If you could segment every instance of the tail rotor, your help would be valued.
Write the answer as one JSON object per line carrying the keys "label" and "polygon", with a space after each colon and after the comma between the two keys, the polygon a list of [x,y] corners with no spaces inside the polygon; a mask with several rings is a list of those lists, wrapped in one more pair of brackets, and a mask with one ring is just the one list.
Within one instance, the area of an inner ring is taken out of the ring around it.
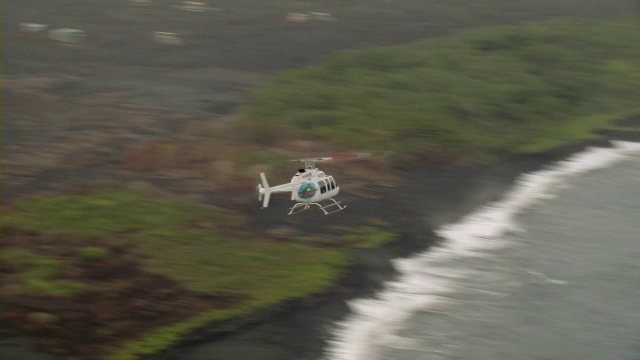
{"label": "tail rotor", "polygon": [[258,196],[258,201],[262,201],[263,199],[263,189],[264,189],[262,185],[260,184],[258,184],[256,188],[256,192]]}
{"label": "tail rotor", "polygon": [[271,190],[266,178],[266,176],[262,170],[260,170],[260,172],[261,184],[257,184],[258,197],[258,201],[263,201],[263,208],[269,207],[268,206],[269,202],[271,193]]}

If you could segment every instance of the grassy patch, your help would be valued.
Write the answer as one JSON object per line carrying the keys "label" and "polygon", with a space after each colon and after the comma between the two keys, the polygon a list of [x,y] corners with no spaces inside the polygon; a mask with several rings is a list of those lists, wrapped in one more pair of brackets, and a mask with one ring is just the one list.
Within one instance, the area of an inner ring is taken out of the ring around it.
{"label": "grassy patch", "polygon": [[59,280],[55,278],[61,273],[64,262],[58,259],[40,255],[26,249],[14,248],[3,249],[2,256],[2,261],[9,264],[15,268],[17,272],[17,282],[22,291],[35,294],[40,294],[58,296],[68,296],[73,295],[86,289],[86,285],[79,282],[67,280]]}
{"label": "grassy patch", "polygon": [[98,261],[106,259],[112,255],[109,250],[101,247],[95,246],[84,247],[78,251],[81,258],[86,260],[93,261]]}
{"label": "grassy patch", "polygon": [[[334,283],[341,271],[342,266],[346,264],[346,254],[338,250],[333,250],[314,248],[305,250],[304,254],[296,252],[295,257],[277,256],[267,262],[286,259],[295,263],[285,266],[281,264],[275,265],[276,272],[271,271],[262,264],[251,268],[252,278],[245,278],[241,275],[233,275],[228,272],[229,279],[221,279],[224,288],[252,294],[254,298],[249,301],[230,308],[219,311],[210,311],[175,325],[153,330],[139,339],[125,344],[121,350],[108,358],[112,360],[125,360],[136,359],[138,355],[155,353],[177,342],[191,331],[205,325],[232,318],[247,315],[257,310],[285,301],[317,293]],[[302,249],[306,246],[293,245],[292,248]]]}
{"label": "grassy patch", "polygon": [[189,285],[194,290],[205,292],[220,291],[245,294],[257,301],[269,304],[272,300],[299,296],[317,291],[332,282],[336,275],[335,267],[344,263],[344,255],[331,249],[320,249],[300,244],[276,243],[260,240],[223,238],[196,246],[184,245],[171,246],[171,256],[161,256],[167,249],[157,248],[149,251],[152,256],[148,267],[154,271],[167,275]]}
{"label": "grassy patch", "polygon": [[141,337],[140,339],[126,343],[118,352],[108,357],[109,360],[133,360],[142,355],[155,353],[164,349],[170,344],[174,344],[191,331],[200,327],[219,321],[226,320],[238,316],[246,315],[256,309],[250,305],[240,306],[223,312],[219,311],[211,311],[175,325],[153,330]]}
{"label": "grassy patch", "polygon": [[104,192],[81,195],[64,195],[34,198],[16,204],[13,211],[4,215],[2,221],[3,225],[11,225],[21,228],[81,237],[104,235],[125,237],[143,245],[152,242],[176,243],[206,238],[211,235],[209,230],[191,226],[195,222],[202,221],[215,223],[235,224],[237,220],[213,211],[209,212],[179,199],[155,198],[124,191],[106,191]]}
{"label": "grassy patch", "polygon": [[[292,297],[312,292],[330,283],[335,275],[332,269],[344,263],[344,255],[330,249],[319,249],[301,244],[292,244],[247,238],[241,239],[222,234],[229,228],[240,224],[239,220],[215,210],[203,208],[174,199],[153,198],[132,193],[116,191],[82,195],[69,195],[33,198],[16,204],[15,209],[3,216],[3,224],[21,228],[72,236],[111,236],[136,247],[150,257],[146,264],[147,270],[181,281],[194,290],[204,292],[229,292],[240,293],[270,302],[272,298]],[[101,259],[110,255],[107,249],[92,246],[79,249],[79,256],[88,259]]]}
{"label": "grassy patch", "polygon": [[[459,35],[401,46],[341,52],[322,65],[281,72],[266,86],[255,90],[246,116],[238,119],[236,125],[244,130],[247,138],[260,138],[262,142],[277,141],[282,135],[321,139],[336,144],[358,149],[412,151],[445,151],[456,156],[485,161],[518,152],[538,151],[591,136],[594,129],[606,127],[616,114],[636,109],[640,90],[640,19],[637,15],[624,18],[604,20],[558,20],[518,26],[504,26],[466,32]],[[270,133],[264,127],[279,129]]]}
{"label": "grassy patch", "polygon": [[371,226],[364,226],[354,227],[340,226],[335,229],[342,233],[342,235],[340,235],[341,241],[349,244],[355,248],[371,248],[378,247],[390,242],[397,240],[400,237],[398,233]]}
{"label": "grassy patch", "polygon": [[[177,199],[150,197],[122,191],[105,191],[98,193],[37,197],[18,202],[12,210],[4,213],[2,223],[18,229],[28,229],[57,235],[70,240],[58,246],[74,245],[76,257],[85,260],[98,261],[117,256],[105,247],[96,244],[98,238],[108,242],[123,242],[136,248],[144,257],[146,270],[178,281],[194,291],[211,294],[237,294],[240,301],[230,307],[213,309],[193,318],[159,329],[152,329],[138,341],[126,345],[114,358],[131,358],[138,354],[151,352],[169,346],[187,332],[208,322],[244,314],[288,300],[320,292],[335,282],[347,261],[347,249],[322,248],[307,244],[275,242],[246,236],[238,238],[231,235],[234,229],[243,225],[242,221],[218,210],[189,204]],[[3,252],[3,258],[12,263],[17,270],[27,293],[68,294],[83,290],[82,284],[53,279],[65,264],[63,260],[21,249],[18,244]],[[83,241],[89,237],[95,240],[83,246]],[[110,291],[93,287],[94,291]]]}

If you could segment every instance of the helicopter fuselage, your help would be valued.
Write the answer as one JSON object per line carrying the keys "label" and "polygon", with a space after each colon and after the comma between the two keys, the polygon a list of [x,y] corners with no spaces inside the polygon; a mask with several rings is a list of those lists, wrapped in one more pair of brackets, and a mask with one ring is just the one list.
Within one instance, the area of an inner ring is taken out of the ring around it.
{"label": "helicopter fuselage", "polygon": [[257,186],[258,200],[263,202],[262,208],[268,207],[271,195],[274,193],[284,193],[289,192],[291,195],[291,200],[296,202],[289,210],[289,215],[317,206],[326,215],[345,209],[347,207],[333,197],[338,194],[340,189],[332,176],[326,174],[315,167],[315,162],[319,161],[342,160],[352,160],[367,157],[371,154],[365,153],[354,153],[352,154],[339,154],[327,157],[323,157],[302,159],[291,161],[304,162],[304,168],[299,169],[294,175],[289,183],[279,185],[272,187],[268,183],[266,176],[262,170],[259,171],[261,182]]}
{"label": "helicopter fuselage", "polygon": [[[263,208],[268,207],[271,194],[287,192],[291,193],[291,199],[297,203],[289,210],[289,215],[305,210],[313,206],[319,207],[326,215],[338,211],[342,210],[346,207],[332,198],[338,194],[340,189],[332,176],[328,175],[312,166],[307,166],[303,169],[300,169],[292,178],[290,182],[272,187],[268,183],[264,173],[260,170],[261,184],[257,185],[258,200],[263,202]],[[327,200],[324,204],[320,203]]]}
{"label": "helicopter fuselage", "polygon": [[291,200],[293,200],[304,203],[315,203],[332,197],[338,194],[339,190],[339,186],[337,186],[334,178],[315,168],[311,169],[301,169],[292,177],[291,182],[292,186],[291,193]]}

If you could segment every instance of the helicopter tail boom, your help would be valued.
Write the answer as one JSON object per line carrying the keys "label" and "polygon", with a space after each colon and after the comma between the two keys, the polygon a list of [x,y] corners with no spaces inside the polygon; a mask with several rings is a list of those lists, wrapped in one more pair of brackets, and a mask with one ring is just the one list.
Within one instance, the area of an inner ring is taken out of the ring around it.
{"label": "helicopter tail boom", "polygon": [[271,194],[274,193],[291,192],[293,188],[293,183],[287,183],[271,187],[267,181],[266,176],[262,170],[260,170],[261,183],[257,185],[258,199],[259,201],[263,201],[263,208],[268,207]]}

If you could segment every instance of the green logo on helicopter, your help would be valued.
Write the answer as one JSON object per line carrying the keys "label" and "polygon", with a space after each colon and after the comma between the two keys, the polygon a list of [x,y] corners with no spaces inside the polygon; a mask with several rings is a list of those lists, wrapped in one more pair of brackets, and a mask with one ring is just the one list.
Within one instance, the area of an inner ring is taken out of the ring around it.
{"label": "green logo on helicopter", "polygon": [[314,183],[302,183],[298,190],[298,196],[302,199],[309,199],[313,197],[316,194],[317,188]]}

